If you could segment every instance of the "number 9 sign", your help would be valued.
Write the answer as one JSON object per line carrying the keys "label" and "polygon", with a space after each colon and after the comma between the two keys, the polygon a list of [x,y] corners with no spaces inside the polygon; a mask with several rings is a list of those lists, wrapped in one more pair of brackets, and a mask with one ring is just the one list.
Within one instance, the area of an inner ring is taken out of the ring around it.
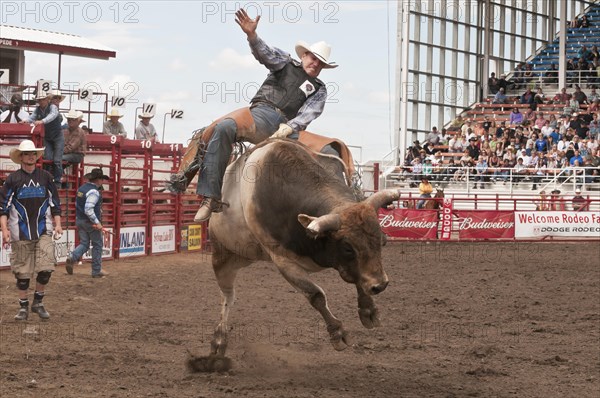
{"label": "number 9 sign", "polygon": [[85,101],[92,102],[94,97],[94,92],[88,89],[80,89],[78,92],[78,98]]}

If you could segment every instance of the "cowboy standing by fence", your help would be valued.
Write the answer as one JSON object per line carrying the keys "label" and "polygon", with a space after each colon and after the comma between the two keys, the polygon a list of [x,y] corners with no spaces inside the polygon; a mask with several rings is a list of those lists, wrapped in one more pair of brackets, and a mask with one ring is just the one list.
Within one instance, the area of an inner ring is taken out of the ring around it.
{"label": "cowboy standing by fence", "polygon": [[73,265],[78,262],[89,249],[91,241],[92,247],[92,278],[103,278],[109,274],[102,270],[103,227],[101,223],[102,213],[102,198],[101,189],[103,181],[109,179],[100,168],[96,168],[84,176],[88,181],[78,189],[76,197],[76,225],[77,225],[80,243],[67,257],[66,262],[66,270],[69,275],[73,275]]}

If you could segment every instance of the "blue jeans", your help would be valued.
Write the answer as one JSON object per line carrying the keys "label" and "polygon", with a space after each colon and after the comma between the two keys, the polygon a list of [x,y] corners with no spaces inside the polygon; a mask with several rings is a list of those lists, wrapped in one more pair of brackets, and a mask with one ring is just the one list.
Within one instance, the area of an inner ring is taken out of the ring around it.
{"label": "blue jeans", "polygon": [[[426,201],[427,200],[420,200],[417,202],[416,209],[422,209]],[[431,198],[431,195],[429,194],[424,194],[420,195],[420,198]]]}
{"label": "blue jeans", "polygon": [[102,232],[93,228],[92,223],[88,220],[81,220],[77,219],[76,224],[78,228],[78,232],[80,241],[79,245],[73,250],[71,256],[74,261],[79,261],[89,249],[91,241],[92,249],[92,275],[96,275],[101,272],[102,262],[102,257],[103,239]]}
{"label": "blue jeans", "polygon": [[[237,125],[233,119],[225,119],[216,125],[214,133],[208,144],[202,167],[198,179],[197,194],[216,199],[221,199],[221,189],[226,168],[228,164],[232,151],[232,147],[236,140],[237,130]],[[278,130],[280,124],[288,121],[280,112],[269,106],[261,104],[250,109],[256,128],[256,136],[263,136],[265,140]],[[288,137],[297,140],[298,134],[294,133]]]}
{"label": "blue jeans", "polygon": [[53,161],[53,174],[55,183],[60,183],[63,172],[62,163],[64,148],[64,136],[61,129],[57,132],[47,132],[44,138],[44,144],[45,148],[44,155],[44,159]]}

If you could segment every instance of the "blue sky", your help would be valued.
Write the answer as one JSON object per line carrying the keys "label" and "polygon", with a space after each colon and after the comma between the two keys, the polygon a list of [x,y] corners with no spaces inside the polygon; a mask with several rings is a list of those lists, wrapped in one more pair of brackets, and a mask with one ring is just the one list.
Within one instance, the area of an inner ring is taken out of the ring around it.
{"label": "blue sky", "polygon": [[[310,131],[343,139],[350,145],[363,148],[352,152],[363,161],[380,158],[391,150],[394,114],[393,104],[396,51],[396,1],[287,1],[245,2],[153,1],[111,2],[54,2],[52,8],[41,2],[13,2],[19,8],[17,13],[3,16],[2,24],[28,27],[81,35],[113,48],[117,53],[116,59],[105,61],[63,56],[62,77],[63,85],[99,88],[110,95],[128,96],[123,122],[131,138],[133,134],[135,109],[143,103],[156,103],[158,110],[153,123],[162,136],[164,115],[174,109],[184,110],[184,120],[167,120],[165,142],[185,143],[193,131],[230,111],[246,105],[266,76],[268,71],[251,56],[244,34],[234,20],[234,10],[244,6],[252,17],[260,13],[259,34],[267,43],[292,53],[298,39],[312,43],[323,39],[332,45],[331,59],[339,64],[339,68],[323,71],[319,77],[328,84],[330,98],[322,116],[309,126]],[[29,85],[41,78],[57,81],[57,56],[27,52],[26,57],[26,80]],[[91,123],[95,131],[100,129],[99,123]],[[75,107],[81,107],[84,103],[75,102]]]}

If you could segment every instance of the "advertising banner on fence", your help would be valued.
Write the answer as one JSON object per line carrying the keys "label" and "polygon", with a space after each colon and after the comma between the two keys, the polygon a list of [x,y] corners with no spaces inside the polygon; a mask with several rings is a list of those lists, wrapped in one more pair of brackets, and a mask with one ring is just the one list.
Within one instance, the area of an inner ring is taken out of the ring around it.
{"label": "advertising banner on fence", "polygon": [[152,254],[158,253],[171,252],[175,251],[175,225],[169,225],[165,226],[152,226]]}
{"label": "advertising banner on fence", "polygon": [[456,211],[455,213],[459,218],[458,228],[459,234],[459,239],[513,239],[515,232],[514,211],[493,211],[473,210],[471,211]]}
{"label": "advertising banner on fence", "polygon": [[146,230],[146,226],[142,226],[138,227],[126,227],[120,229],[120,239],[119,258],[143,255],[145,254]]}
{"label": "advertising banner on fence", "polygon": [[441,219],[442,221],[440,240],[450,240],[451,236],[452,228],[453,214],[453,202],[451,198],[444,198],[443,202]]}
{"label": "advertising banner on fence", "polygon": [[573,237],[587,237],[600,238],[600,212],[549,211],[537,212],[523,212],[517,211],[515,214],[515,238],[538,238],[548,236]]}
{"label": "advertising banner on fence", "polygon": [[199,250],[202,248],[202,225],[189,225],[188,230],[188,251]]}
{"label": "advertising banner on fence", "polygon": [[382,230],[387,235],[394,238],[431,239],[435,239],[437,235],[438,221],[438,211],[434,210],[419,210],[397,209],[392,210],[380,209],[379,214],[379,219]]}
{"label": "advertising banner on fence", "polygon": [[180,251],[187,251],[188,249],[188,226],[182,226],[180,232],[181,236],[180,245]]}

